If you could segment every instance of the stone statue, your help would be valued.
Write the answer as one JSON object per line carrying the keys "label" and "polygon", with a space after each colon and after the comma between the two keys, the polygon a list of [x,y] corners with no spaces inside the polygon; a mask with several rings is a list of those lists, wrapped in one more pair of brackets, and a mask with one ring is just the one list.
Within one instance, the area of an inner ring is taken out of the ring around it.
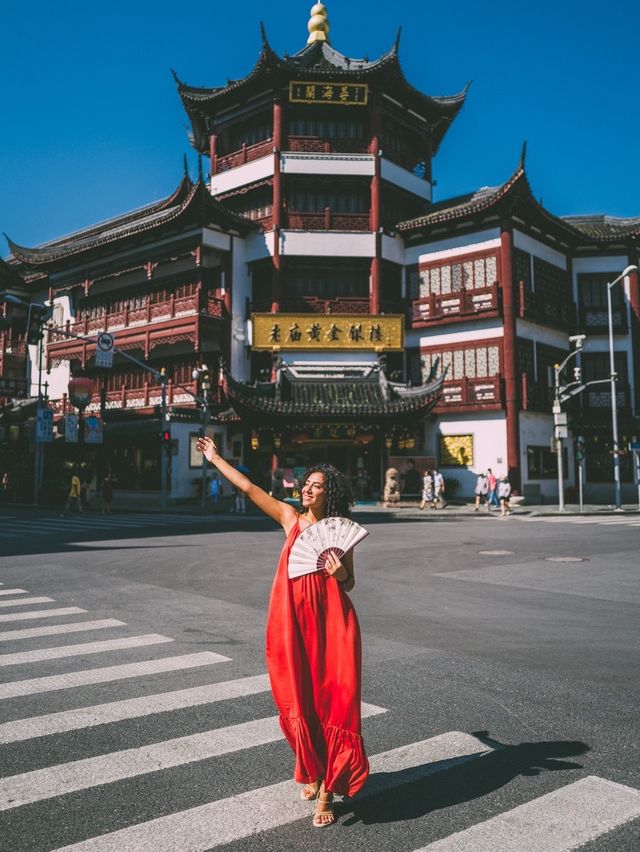
{"label": "stone statue", "polygon": [[392,467],[386,470],[384,493],[384,503],[387,507],[400,501],[399,474],[396,468]]}

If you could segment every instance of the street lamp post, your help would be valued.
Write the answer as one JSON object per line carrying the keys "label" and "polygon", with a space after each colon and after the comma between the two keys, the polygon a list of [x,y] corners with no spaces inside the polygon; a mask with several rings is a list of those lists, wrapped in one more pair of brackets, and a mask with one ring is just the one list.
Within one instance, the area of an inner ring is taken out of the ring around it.
{"label": "street lamp post", "polygon": [[[193,370],[192,375],[194,379],[199,379],[202,393],[202,402],[201,406],[202,422],[202,435],[205,436],[209,417],[209,397],[211,386],[211,379],[209,369],[206,364],[202,364],[201,366]],[[207,493],[207,480],[208,464],[206,459],[203,454],[202,464],[201,489],[201,512],[205,512]]]}
{"label": "street lamp post", "polygon": [[616,382],[617,378],[614,356],[613,325],[611,290],[618,282],[639,268],[635,265],[629,265],[615,280],[607,284],[607,298],[608,320],[610,365],[611,407],[612,417],[612,442],[614,473],[615,511],[622,511],[622,506],[620,467],[620,452],[618,435]]}

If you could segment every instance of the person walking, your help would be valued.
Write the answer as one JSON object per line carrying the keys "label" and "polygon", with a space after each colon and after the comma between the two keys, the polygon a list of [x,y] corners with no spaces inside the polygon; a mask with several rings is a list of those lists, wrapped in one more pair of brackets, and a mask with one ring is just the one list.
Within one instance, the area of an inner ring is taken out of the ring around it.
{"label": "person walking", "polygon": [[82,514],[83,510],[81,497],[82,485],[79,474],[78,467],[73,467],[69,491],[64,511],[60,515],[61,518],[65,517],[65,513],[73,509]]}
{"label": "person walking", "polygon": [[507,474],[500,479],[498,486],[498,496],[500,503],[501,516],[503,517],[511,514],[510,506],[511,486]]}
{"label": "person walking", "polygon": [[422,511],[427,503],[431,504],[433,501],[433,486],[434,488],[433,478],[429,470],[425,468],[422,481],[422,499],[419,507]]}
{"label": "person walking", "polygon": [[432,508],[434,509],[446,507],[446,502],[444,497],[445,491],[445,483],[444,478],[440,472],[436,469],[434,469],[433,476],[433,493]]}
{"label": "person walking", "polygon": [[497,479],[490,468],[487,471],[487,481],[488,485],[487,500],[487,511],[491,510],[492,505],[499,509],[499,501],[497,495]]}
{"label": "person walking", "polygon": [[320,828],[334,824],[333,794],[353,796],[362,788],[369,774],[369,767],[361,732],[361,636],[355,609],[347,594],[354,586],[353,554],[347,553],[340,560],[334,552],[328,557],[325,569],[291,579],[288,575],[289,554],[299,534],[325,517],[349,517],[353,499],[347,478],[332,465],[324,463],[312,465],[301,479],[301,505],[299,509],[272,497],[223,459],[211,437],[198,438],[197,449],[244,495],[248,496],[258,508],[282,526],[286,537],[272,588],[267,619],[266,657],[272,692],[279,712],[280,726],[295,755],[294,779],[303,785],[300,794],[303,799],[316,802],[313,826]]}
{"label": "person walking", "polygon": [[101,489],[102,493],[102,514],[110,514],[112,510],[113,492],[114,490],[115,478],[112,473],[111,468],[109,468],[106,475],[103,480]]}
{"label": "person walking", "polygon": [[474,511],[478,512],[483,496],[486,503],[487,501],[488,485],[487,474],[483,472],[478,475],[475,488],[475,506]]}
{"label": "person walking", "polygon": [[217,512],[222,494],[222,487],[218,477],[215,473],[209,484],[209,495],[211,500],[213,512]]}

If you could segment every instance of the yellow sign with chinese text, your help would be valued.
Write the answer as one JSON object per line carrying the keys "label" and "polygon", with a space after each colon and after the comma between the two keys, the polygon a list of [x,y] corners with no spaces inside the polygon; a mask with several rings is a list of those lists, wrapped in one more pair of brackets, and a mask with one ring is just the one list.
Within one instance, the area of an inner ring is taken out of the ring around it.
{"label": "yellow sign with chinese text", "polygon": [[469,466],[473,464],[474,444],[474,437],[470,434],[465,435],[440,435],[440,466]]}
{"label": "yellow sign with chinese text", "polygon": [[403,351],[404,346],[404,315],[368,315],[348,314],[340,315],[255,313],[251,315],[252,327],[252,349],[257,350],[343,350]]}
{"label": "yellow sign with chinese text", "polygon": [[289,85],[289,102],[295,103],[346,105],[368,105],[368,84],[348,84],[331,82],[293,81]]}

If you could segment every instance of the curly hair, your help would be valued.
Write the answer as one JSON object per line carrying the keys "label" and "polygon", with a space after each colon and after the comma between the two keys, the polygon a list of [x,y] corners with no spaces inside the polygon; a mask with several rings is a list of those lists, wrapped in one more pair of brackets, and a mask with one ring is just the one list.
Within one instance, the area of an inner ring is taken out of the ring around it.
{"label": "curly hair", "polygon": [[[344,474],[332,465],[327,463],[318,463],[308,467],[300,481],[302,486],[306,483],[309,477],[314,473],[322,473],[324,478],[324,485],[326,496],[326,517],[351,517],[351,507],[355,504],[350,483]],[[300,512],[304,513],[309,509],[301,505]]]}

